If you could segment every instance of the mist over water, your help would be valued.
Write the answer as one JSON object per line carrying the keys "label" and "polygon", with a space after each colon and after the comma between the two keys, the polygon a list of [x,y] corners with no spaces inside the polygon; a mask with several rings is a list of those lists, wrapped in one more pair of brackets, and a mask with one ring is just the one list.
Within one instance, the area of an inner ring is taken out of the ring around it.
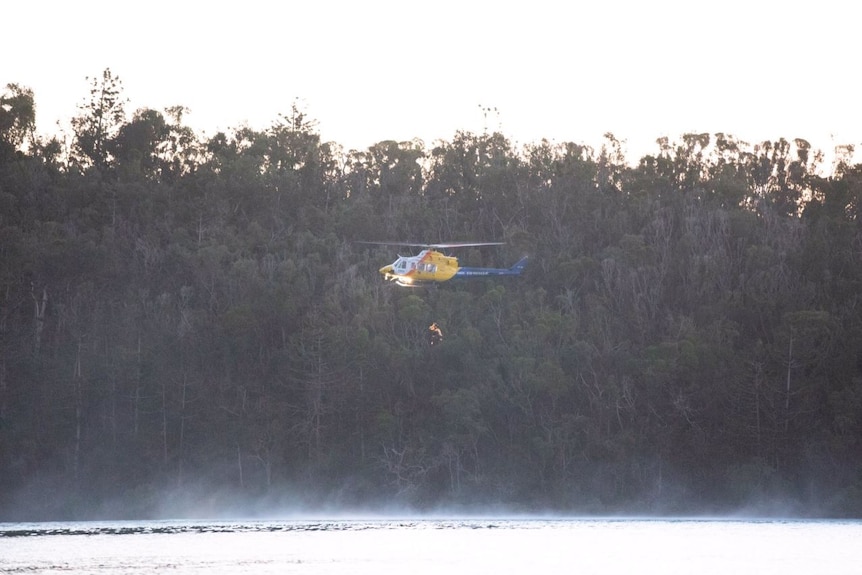
{"label": "mist over water", "polygon": [[[86,509],[89,521],[35,521],[27,503],[40,503],[29,493],[16,494],[14,520],[0,524],[0,573],[140,574],[177,573],[217,575],[287,573],[379,574],[400,571],[414,573],[554,573],[650,575],[687,574],[855,574],[862,563],[862,521],[804,520],[800,505],[791,499],[766,496],[737,507],[712,508],[688,506],[686,514],[658,513],[654,507],[607,510],[585,504],[582,511],[529,508],[525,505],[413,505],[397,499],[357,502],[336,495],[323,504],[319,494],[295,489],[257,497],[210,487],[202,482],[198,487],[159,491],[146,498],[120,497],[98,501],[76,501],[70,509]],[[62,508],[64,498],[74,496],[57,492],[54,508]]]}
{"label": "mist over water", "polygon": [[530,502],[462,502],[441,500],[418,504],[408,498],[390,497],[370,497],[362,501],[348,493],[320,493],[299,489],[278,489],[266,494],[255,495],[221,487],[213,487],[202,481],[182,488],[164,489],[144,494],[128,493],[96,499],[86,499],[72,492],[55,489],[48,497],[43,485],[5,495],[4,505],[0,506],[0,522],[152,520],[261,520],[357,518],[425,518],[480,517],[515,518],[628,517],[670,518],[687,517],[733,519],[840,519],[843,515],[831,513],[832,507],[820,507],[778,494],[765,494],[747,499],[739,504],[709,504],[692,501],[670,489],[666,501],[641,501],[626,505],[607,505],[590,498],[567,507],[544,506]]}

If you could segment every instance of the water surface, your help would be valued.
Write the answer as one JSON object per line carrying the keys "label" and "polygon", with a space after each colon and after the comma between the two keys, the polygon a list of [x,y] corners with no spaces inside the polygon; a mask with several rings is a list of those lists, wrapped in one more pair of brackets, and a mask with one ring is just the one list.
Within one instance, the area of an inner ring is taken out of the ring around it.
{"label": "water surface", "polygon": [[0,573],[131,574],[226,574],[310,573],[368,575],[401,572],[467,574],[499,573],[646,574],[755,574],[759,575],[858,574],[862,565],[862,521],[793,521],[593,519],[429,519],[417,520],[373,520],[238,521],[234,522],[183,521],[34,523],[0,523]]}

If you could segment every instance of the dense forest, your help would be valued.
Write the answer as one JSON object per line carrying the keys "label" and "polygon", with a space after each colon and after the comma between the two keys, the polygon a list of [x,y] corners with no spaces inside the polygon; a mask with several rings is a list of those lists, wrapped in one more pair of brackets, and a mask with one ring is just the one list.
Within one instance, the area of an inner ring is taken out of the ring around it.
{"label": "dense forest", "polygon": [[[35,134],[37,94],[13,83],[0,92],[0,520],[135,517],[397,509],[597,514],[757,513],[862,517],[862,164],[853,164],[853,146],[839,146],[832,161],[802,138],[749,144],[727,134],[688,134],[657,140],[655,153],[631,162],[612,133],[598,146],[542,141],[516,147],[501,133],[456,132],[450,141],[382,141],[361,151],[322,141],[313,122],[295,104],[262,132],[243,126],[204,139],[183,123],[185,108],[127,110],[119,77],[106,70],[91,82],[66,135]],[[524,254],[531,256],[524,276],[450,281],[436,288],[406,289],[385,282],[376,270],[395,259],[398,248],[359,243],[360,241],[502,241],[504,246],[457,249],[462,265],[508,267]],[[429,346],[428,327],[436,321],[444,340]]]}

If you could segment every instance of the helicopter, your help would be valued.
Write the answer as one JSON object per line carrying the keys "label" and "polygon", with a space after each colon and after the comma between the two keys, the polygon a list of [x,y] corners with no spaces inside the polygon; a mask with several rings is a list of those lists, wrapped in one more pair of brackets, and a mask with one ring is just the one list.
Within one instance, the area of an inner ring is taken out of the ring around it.
{"label": "helicopter", "polygon": [[402,287],[418,287],[437,284],[458,278],[470,278],[492,276],[516,276],[521,274],[525,267],[528,257],[523,257],[510,268],[494,268],[460,267],[457,257],[445,255],[437,250],[462,247],[487,246],[503,245],[503,242],[481,242],[477,243],[463,242],[427,244],[398,242],[359,242],[369,244],[419,247],[423,248],[416,256],[399,256],[394,262],[380,268],[379,273],[383,275],[385,280],[394,282]]}

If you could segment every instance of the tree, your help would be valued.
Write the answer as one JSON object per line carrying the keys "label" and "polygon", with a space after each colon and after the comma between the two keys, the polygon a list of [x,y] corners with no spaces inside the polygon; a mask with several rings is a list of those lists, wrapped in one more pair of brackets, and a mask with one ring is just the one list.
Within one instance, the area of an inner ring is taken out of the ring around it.
{"label": "tree", "polygon": [[158,174],[158,150],[160,146],[166,139],[169,132],[168,127],[162,114],[154,110],[144,109],[136,112],[132,121],[121,126],[115,138],[110,143],[110,149],[123,179],[155,178]]}
{"label": "tree", "polygon": [[29,89],[10,82],[6,87],[6,91],[0,96],[0,161],[5,161],[14,151],[18,150],[28,137],[32,139],[35,126],[36,115],[33,92]]}
{"label": "tree", "polygon": [[72,119],[72,126],[75,138],[73,144],[73,152],[75,161],[83,167],[93,166],[101,172],[109,167],[113,159],[111,152],[111,141],[115,138],[126,119],[125,112],[125,101],[122,96],[122,82],[108,69],[104,69],[101,78],[92,78],[89,99],[79,105],[80,115]]}

